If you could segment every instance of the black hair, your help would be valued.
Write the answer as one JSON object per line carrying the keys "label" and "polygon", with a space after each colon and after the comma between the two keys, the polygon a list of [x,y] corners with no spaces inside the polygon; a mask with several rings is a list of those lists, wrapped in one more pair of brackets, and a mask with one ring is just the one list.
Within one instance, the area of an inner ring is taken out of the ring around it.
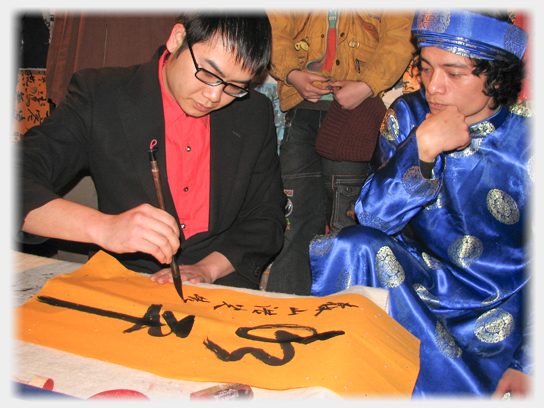
{"label": "black hair", "polygon": [[180,23],[185,27],[186,35],[182,44],[172,57],[176,58],[183,50],[187,49],[187,43],[194,44],[216,38],[223,41],[226,48],[235,54],[235,62],[242,62],[242,69],[246,69],[258,76],[270,69],[270,64],[272,44],[272,32],[270,23],[265,12],[259,12],[255,11],[241,12],[206,11],[202,12],[192,10],[182,13],[174,24]]}
{"label": "black hair", "polygon": [[482,73],[486,75],[486,80],[484,84],[484,93],[488,96],[493,97],[494,104],[493,109],[500,105],[504,105],[509,106],[516,103],[520,92],[522,88],[522,81],[525,76],[525,63],[521,60],[512,61],[494,60],[472,59],[474,64],[473,74],[478,76]]}
{"label": "black hair", "polygon": [[475,10],[465,9],[470,12],[494,18],[500,21],[507,22],[511,24],[513,24],[514,23],[511,18],[509,13],[504,9],[493,9],[479,10]]}

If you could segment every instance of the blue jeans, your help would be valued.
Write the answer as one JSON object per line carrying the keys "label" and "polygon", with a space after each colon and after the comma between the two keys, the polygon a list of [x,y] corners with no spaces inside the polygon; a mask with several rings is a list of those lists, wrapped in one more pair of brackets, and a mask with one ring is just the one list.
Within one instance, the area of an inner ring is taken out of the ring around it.
{"label": "blue jeans", "polygon": [[285,234],[283,249],[272,263],[266,291],[303,295],[309,295],[312,281],[309,258],[309,246],[312,239],[317,235],[325,234],[327,226],[332,230],[338,230],[348,225],[357,224],[353,208],[368,171],[369,162],[339,162],[324,158],[315,151],[315,142],[318,130],[327,112],[326,111],[292,108],[287,113],[284,134],[280,147],[280,160],[284,190],[288,198],[288,205],[286,209],[287,227]]}

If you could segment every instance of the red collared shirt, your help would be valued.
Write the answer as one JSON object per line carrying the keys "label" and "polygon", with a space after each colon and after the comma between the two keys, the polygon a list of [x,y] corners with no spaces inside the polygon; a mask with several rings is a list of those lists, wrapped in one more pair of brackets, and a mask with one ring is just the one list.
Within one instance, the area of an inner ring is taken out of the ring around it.
{"label": "red collared shirt", "polygon": [[184,235],[186,239],[197,233],[207,231],[209,227],[210,165],[210,134],[209,115],[199,118],[188,116],[167,92],[164,87],[162,75],[162,71],[167,51],[166,50],[159,62],[159,78],[161,87],[165,121],[165,145],[167,176],[168,183]]}

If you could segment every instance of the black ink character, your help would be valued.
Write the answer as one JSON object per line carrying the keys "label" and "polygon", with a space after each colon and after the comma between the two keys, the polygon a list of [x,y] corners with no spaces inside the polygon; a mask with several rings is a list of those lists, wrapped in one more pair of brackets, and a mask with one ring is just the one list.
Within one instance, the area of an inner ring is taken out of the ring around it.
{"label": "black ink character", "polygon": [[323,304],[318,307],[318,312],[314,315],[317,316],[322,312],[326,310],[332,310],[336,308],[340,308],[344,309],[348,307],[359,307],[356,305],[352,305],[348,303],[340,302],[328,302],[325,304]]}
{"label": "black ink character", "polygon": [[[164,337],[172,333],[181,338],[186,338],[190,333],[194,324],[195,316],[191,315],[187,316],[179,321],[175,317],[171,311],[165,311],[162,316],[171,330],[170,333],[163,334],[160,322],[160,312],[162,305],[151,305],[146,312],[142,320],[145,322],[136,324],[133,327],[123,331],[124,333],[128,333],[139,330],[144,326],[150,326],[148,330],[148,335],[155,337]],[[147,324],[148,321],[153,324]]]}
{"label": "black ink character", "polygon": [[189,296],[187,299],[187,301],[199,302],[204,303],[210,303],[207,299],[195,293],[193,296]]}
{"label": "black ink character", "polygon": [[[277,313],[273,310],[270,309],[271,306],[255,306],[255,308],[261,308],[259,309],[254,309],[252,313],[258,314],[269,315],[276,315]],[[277,309],[279,307],[274,307],[274,309]]]}
{"label": "black ink character", "polygon": [[78,311],[121,320],[134,323],[132,327],[123,331],[123,333],[130,333],[141,329],[148,326],[148,334],[155,337],[163,337],[173,333],[178,337],[182,338],[186,338],[190,333],[194,324],[195,316],[191,315],[187,316],[178,322],[171,311],[165,311],[162,315],[171,330],[171,333],[163,334],[161,327],[165,325],[160,322],[160,311],[163,306],[159,304],[150,306],[142,318],[116,312],[83,305],[46,296],[38,296],[38,301],[48,304],[52,306],[62,307]]}
{"label": "black ink character", "polygon": [[229,304],[224,301],[223,300],[222,304],[217,305],[213,307],[214,309],[215,310],[221,307],[225,306],[236,311],[243,311],[243,305],[235,305]]}
{"label": "black ink character", "polygon": [[288,315],[296,315],[303,312],[305,312],[308,310],[299,309],[295,307],[290,307],[291,313]]}
{"label": "black ink character", "polygon": [[[292,343],[307,344],[317,341],[323,341],[340,335],[344,335],[345,331],[330,331],[322,333],[318,333],[314,328],[307,326],[302,326],[291,324],[273,324],[269,325],[262,325],[254,327],[243,327],[236,330],[236,335],[242,338],[263,342],[274,343],[279,344],[283,352],[283,357],[279,358],[269,354],[262,349],[247,347],[240,348],[230,353],[215,343],[208,339],[203,344],[210,350],[222,361],[228,362],[233,361],[238,361],[244,357],[248,353],[264,363],[271,366],[279,366],[284,365],[292,360],[295,354],[295,350]],[[269,331],[271,329],[279,329],[274,332],[274,338],[262,337],[250,334],[250,331],[261,330]],[[303,337],[291,332],[297,330],[310,331],[310,335]]]}

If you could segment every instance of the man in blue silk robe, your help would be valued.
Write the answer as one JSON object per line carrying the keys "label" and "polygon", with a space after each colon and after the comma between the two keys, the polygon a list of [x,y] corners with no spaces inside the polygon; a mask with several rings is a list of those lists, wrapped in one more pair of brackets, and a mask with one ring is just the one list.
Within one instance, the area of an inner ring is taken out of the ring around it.
{"label": "man in blue silk robe", "polygon": [[524,72],[522,59],[528,38],[527,33],[512,24],[490,16],[457,10],[426,10],[416,13],[412,31],[418,43],[418,59],[423,89],[401,97],[392,104],[385,117],[369,177],[363,187],[355,208],[360,225],[347,227],[337,233],[316,237],[309,248],[313,278],[312,295],[325,296],[356,284],[386,288],[390,293],[390,315],[421,340],[421,368],[413,396],[466,396],[520,398],[529,395],[532,366],[529,343],[532,316],[528,308],[529,272],[532,255],[528,228],[534,163],[530,137],[530,111],[516,103]]}

